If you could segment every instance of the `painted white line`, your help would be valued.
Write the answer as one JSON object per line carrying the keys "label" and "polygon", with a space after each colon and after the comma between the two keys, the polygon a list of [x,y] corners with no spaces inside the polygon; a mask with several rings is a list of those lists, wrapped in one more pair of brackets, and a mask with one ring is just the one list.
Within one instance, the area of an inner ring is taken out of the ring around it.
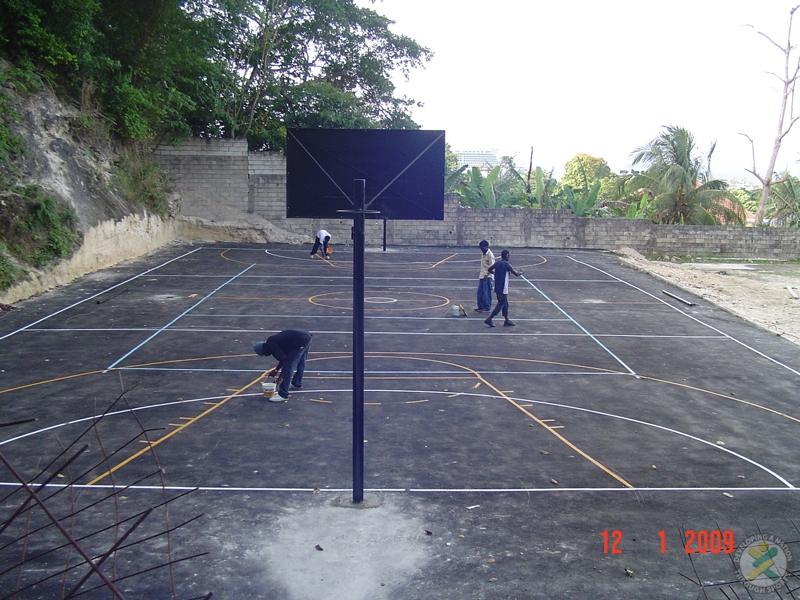
{"label": "painted white line", "polygon": [[[548,487],[544,488],[365,488],[364,492],[377,493],[433,494],[437,493],[488,494],[544,493],[548,494],[577,493],[636,493],[640,492],[667,493],[685,492],[690,493],[714,493],[729,492],[733,493],[800,492],[799,488],[769,487],[671,487],[597,488],[592,487],[582,488],[561,488]],[[71,485],[50,483],[47,488],[66,488],[104,490],[123,489],[127,491],[188,491],[193,490],[205,492],[241,492],[252,493],[256,492],[279,493],[351,493],[353,488],[274,487],[249,487],[231,486],[215,487],[193,486],[161,486],[145,485],[131,486],[104,484],[85,485],[77,484]],[[22,486],[17,482],[0,482],[0,487],[17,488]]]}
{"label": "painted white line", "polygon": [[121,362],[158,335],[180,319],[182,317],[198,306],[240,275],[244,273],[255,265],[251,265],[240,273],[219,286],[182,313],[161,328],[110,365],[106,367],[106,371],[112,369]]}
{"label": "painted white line", "polygon": [[800,371],[793,368],[769,356],[711,325],[702,321],[696,317],[675,306],[653,294],[641,288],[599,268],[587,263],[568,256],[569,259],[600,272],[653,298],[701,325],[712,330],[773,363],[788,370],[796,375],[800,376]]}
{"label": "painted white line", "polygon": [[32,327],[59,314],[104,294],[112,290],[163,267],[175,261],[179,260],[196,252],[203,248],[196,248],[196,249],[174,258],[159,265],[123,281],[93,295],[72,304],[25,326],[0,337],[0,341]]}
{"label": "painted white line", "polygon": [[523,274],[522,279],[526,282],[542,296],[552,304],[556,308],[569,319],[579,328],[602,348],[631,374],[638,377],[634,371],[623,361],[607,347],[573,318],[563,309],[527,278]]}
{"label": "painted white line", "polygon": [[[554,371],[491,371],[481,370],[481,375],[538,375],[579,376],[620,376],[629,377],[629,373],[617,372]],[[265,369],[225,369],[203,368],[173,367],[116,367],[116,371],[133,371],[144,372],[148,371],[201,372],[240,373],[262,373]],[[470,374],[462,370],[446,371],[407,371],[397,370],[387,371],[367,370],[364,374],[368,376],[385,375],[394,375],[401,377],[408,375],[418,377],[422,374],[427,376],[434,375],[455,375],[464,376]],[[312,370],[306,369],[306,376],[329,376],[352,375],[352,371]],[[352,356],[346,355],[330,358],[350,361]]]}
{"label": "painted white line", "polygon": [[[678,430],[641,420],[587,408],[525,398],[499,396],[491,394],[482,394],[471,392],[461,392],[457,398],[471,397],[485,399],[492,399],[507,402],[509,398],[516,402],[524,402],[532,404],[577,411],[628,422],[653,428],[693,440],[744,461],[762,470],[777,479],[788,488],[796,489],[791,483],[767,467],[747,457],[715,443]],[[104,417],[120,415],[135,412],[197,402],[223,399],[228,396],[219,396],[215,397],[169,402],[139,407],[106,413]],[[47,427],[5,440],[0,442],[0,446],[28,437],[69,425],[98,419],[102,415],[95,415]],[[366,389],[366,393],[424,394],[432,395],[450,395],[453,391],[386,389]],[[332,393],[352,393],[352,390],[342,389],[340,390],[306,390],[305,393],[321,394]],[[258,396],[261,394],[242,394],[239,396]],[[299,394],[304,392],[294,392]]]}

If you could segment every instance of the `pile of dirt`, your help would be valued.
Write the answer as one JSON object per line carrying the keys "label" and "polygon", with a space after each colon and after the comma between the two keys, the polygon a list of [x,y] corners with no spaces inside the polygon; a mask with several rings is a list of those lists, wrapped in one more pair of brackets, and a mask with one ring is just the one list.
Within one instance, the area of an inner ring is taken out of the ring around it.
{"label": "pile of dirt", "polygon": [[800,264],[781,262],[744,262],[728,259],[695,262],[657,261],[649,260],[634,250],[626,248],[620,251],[620,262],[632,268],[646,272],[658,279],[680,288],[754,324],[800,345],[800,300],[794,297],[800,294]]}

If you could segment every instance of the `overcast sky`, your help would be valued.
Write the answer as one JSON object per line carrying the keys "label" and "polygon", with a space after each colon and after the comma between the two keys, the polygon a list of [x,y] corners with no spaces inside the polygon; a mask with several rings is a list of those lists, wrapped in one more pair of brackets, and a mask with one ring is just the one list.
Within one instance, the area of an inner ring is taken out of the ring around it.
{"label": "overcast sky", "polygon": [[[517,165],[527,167],[532,146],[534,164],[561,173],[564,163],[579,152],[603,158],[615,172],[630,168],[630,153],[655,137],[664,125],[677,125],[692,131],[703,153],[716,141],[711,170],[719,178],[755,181],[744,171],[753,165],[749,141],[738,133],[747,133],[755,142],[756,167],[764,172],[777,128],[780,81],[768,72],[782,73],[784,55],[756,31],[764,32],[781,45],[786,41],[790,8],[800,0],[672,0],[666,3],[647,0],[381,0],[356,0],[395,21],[392,31],[411,37],[435,53],[425,68],[413,71],[408,82],[396,76],[397,91],[425,104],[412,115],[424,129],[446,129],[446,139],[454,150],[497,150],[500,155],[515,155]],[[800,123],[782,147],[777,168],[800,172]],[[800,17],[798,13],[793,39],[800,42]]]}

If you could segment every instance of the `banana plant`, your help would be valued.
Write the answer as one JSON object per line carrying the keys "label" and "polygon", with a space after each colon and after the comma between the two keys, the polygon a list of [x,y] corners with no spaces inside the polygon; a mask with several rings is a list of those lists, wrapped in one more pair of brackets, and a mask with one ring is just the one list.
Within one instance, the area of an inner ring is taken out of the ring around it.
{"label": "banana plant", "polygon": [[564,186],[563,191],[566,198],[567,207],[577,216],[582,217],[592,216],[598,213],[597,201],[601,185],[601,181],[597,180],[590,190],[585,188],[577,192],[569,186]]}
{"label": "banana plant", "polygon": [[495,184],[500,173],[500,167],[496,166],[484,177],[479,168],[473,166],[468,173],[467,181],[462,183],[460,187],[455,191],[461,196],[463,202],[468,206],[475,208],[498,208],[506,205],[510,197],[510,193],[506,190],[501,191],[497,189]]}

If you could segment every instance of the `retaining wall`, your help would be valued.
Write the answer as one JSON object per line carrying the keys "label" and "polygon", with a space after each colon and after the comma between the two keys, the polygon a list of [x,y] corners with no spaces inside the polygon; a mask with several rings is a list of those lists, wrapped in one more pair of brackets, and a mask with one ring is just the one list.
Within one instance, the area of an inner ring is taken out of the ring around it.
{"label": "retaining wall", "polygon": [[[643,254],[677,255],[714,255],[725,257],[769,258],[784,259],[800,257],[800,230],[785,228],[756,228],[725,226],[656,225],[641,219],[605,219],[576,217],[568,210],[474,209],[459,206],[456,195],[447,195],[443,221],[388,221],[386,225],[387,243],[391,245],[440,246],[473,246],[483,239],[489,240],[495,248],[510,247],[566,248],[614,250],[629,246]],[[351,220],[287,219],[285,203],[286,188],[285,157],[280,152],[248,153],[246,140],[185,139],[179,147],[162,145],[154,149],[154,157],[181,196],[181,211],[200,215],[220,204],[262,217],[282,229],[311,237],[320,227],[330,231],[334,243],[350,244]],[[380,245],[383,239],[383,220],[368,220],[366,234],[367,244]]]}

